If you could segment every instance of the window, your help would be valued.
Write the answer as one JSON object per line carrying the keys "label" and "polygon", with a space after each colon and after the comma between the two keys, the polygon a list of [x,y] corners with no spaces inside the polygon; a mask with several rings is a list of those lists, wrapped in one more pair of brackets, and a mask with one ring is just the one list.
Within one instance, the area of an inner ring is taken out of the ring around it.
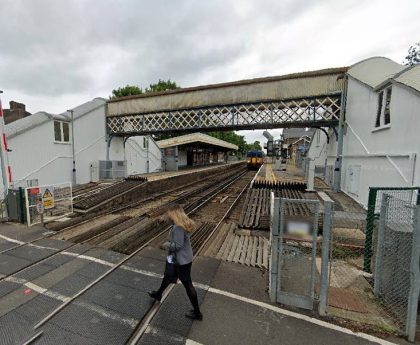
{"label": "window", "polygon": [[378,105],[376,117],[375,126],[377,128],[382,126],[389,125],[391,121],[390,106],[391,101],[392,89],[393,88],[389,87],[384,90],[379,92],[378,97]]}
{"label": "window", "polygon": [[377,115],[376,120],[375,127],[380,127],[381,125],[381,119],[382,107],[383,95],[383,91],[381,91],[378,96],[378,104]]}
{"label": "window", "polygon": [[390,87],[386,89],[385,103],[384,112],[384,124],[386,125],[390,123],[390,104],[391,100],[392,88]]}
{"label": "window", "polygon": [[55,142],[62,143],[69,143],[69,124],[68,122],[58,121],[54,121],[54,136]]}

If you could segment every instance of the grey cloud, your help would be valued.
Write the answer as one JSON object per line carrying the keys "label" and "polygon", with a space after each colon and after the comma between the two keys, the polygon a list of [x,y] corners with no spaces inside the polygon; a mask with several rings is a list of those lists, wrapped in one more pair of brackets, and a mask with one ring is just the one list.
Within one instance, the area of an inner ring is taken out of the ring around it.
{"label": "grey cloud", "polygon": [[[159,78],[170,78],[183,86],[188,86],[296,71],[303,69],[343,65],[345,60],[337,61],[333,58],[339,49],[346,49],[346,63],[357,61],[358,57],[377,54],[385,55],[388,48],[393,54],[398,51],[387,43],[412,34],[418,26],[406,19],[407,27],[400,26],[394,37],[372,37],[370,42],[360,42],[354,33],[362,24],[368,27],[371,23],[357,23],[357,12],[362,13],[366,7],[356,0],[337,1],[329,0],[216,0],[208,1],[186,0],[126,1],[96,0],[70,0],[66,1],[46,0],[29,1],[19,0],[2,0],[2,17],[7,19],[0,22],[0,90],[12,89],[14,94],[36,95],[40,101],[58,97],[75,99],[75,95],[80,95],[80,102],[86,101],[87,95],[108,96],[112,89],[129,83],[145,86]],[[339,24],[348,14],[353,16],[354,27],[344,27]],[[343,45],[351,36],[360,46]],[[416,5],[404,12],[407,18],[412,18]],[[391,0],[382,1],[374,0],[384,8],[391,5]],[[389,18],[393,18],[395,10],[389,9]],[[376,12],[369,18],[372,22],[376,17]],[[301,27],[301,18],[305,18],[305,25]],[[391,22],[384,17],[382,23]],[[48,110],[48,103],[41,108]]]}

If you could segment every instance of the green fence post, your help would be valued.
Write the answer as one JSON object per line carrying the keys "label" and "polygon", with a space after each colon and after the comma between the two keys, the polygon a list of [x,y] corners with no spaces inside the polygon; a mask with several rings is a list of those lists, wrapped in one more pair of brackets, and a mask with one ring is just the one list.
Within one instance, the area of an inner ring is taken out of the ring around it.
{"label": "green fence post", "polygon": [[373,235],[374,223],[376,203],[377,193],[378,189],[370,187],[369,190],[368,206],[366,222],[365,244],[364,257],[364,271],[371,273],[371,268],[372,246],[372,239]]}

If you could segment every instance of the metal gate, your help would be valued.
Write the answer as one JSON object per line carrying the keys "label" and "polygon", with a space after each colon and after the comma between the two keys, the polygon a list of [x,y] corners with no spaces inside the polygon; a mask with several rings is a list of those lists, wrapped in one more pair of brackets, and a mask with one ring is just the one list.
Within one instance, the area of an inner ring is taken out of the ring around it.
{"label": "metal gate", "polygon": [[315,295],[315,284],[319,277],[316,266],[317,242],[317,236],[319,225],[319,214],[320,202],[316,200],[297,199],[275,198],[273,192],[271,197],[272,217],[271,245],[272,245],[270,268],[270,294],[273,301],[288,305],[313,310]]}

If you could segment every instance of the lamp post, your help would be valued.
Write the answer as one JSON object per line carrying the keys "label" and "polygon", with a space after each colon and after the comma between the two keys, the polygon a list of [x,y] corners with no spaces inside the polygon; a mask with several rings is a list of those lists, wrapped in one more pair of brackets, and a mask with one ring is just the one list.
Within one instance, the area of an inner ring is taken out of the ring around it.
{"label": "lamp post", "polygon": [[76,172],[75,155],[74,136],[74,110],[67,110],[71,115],[71,128],[72,146],[72,182],[73,186],[76,185]]}

